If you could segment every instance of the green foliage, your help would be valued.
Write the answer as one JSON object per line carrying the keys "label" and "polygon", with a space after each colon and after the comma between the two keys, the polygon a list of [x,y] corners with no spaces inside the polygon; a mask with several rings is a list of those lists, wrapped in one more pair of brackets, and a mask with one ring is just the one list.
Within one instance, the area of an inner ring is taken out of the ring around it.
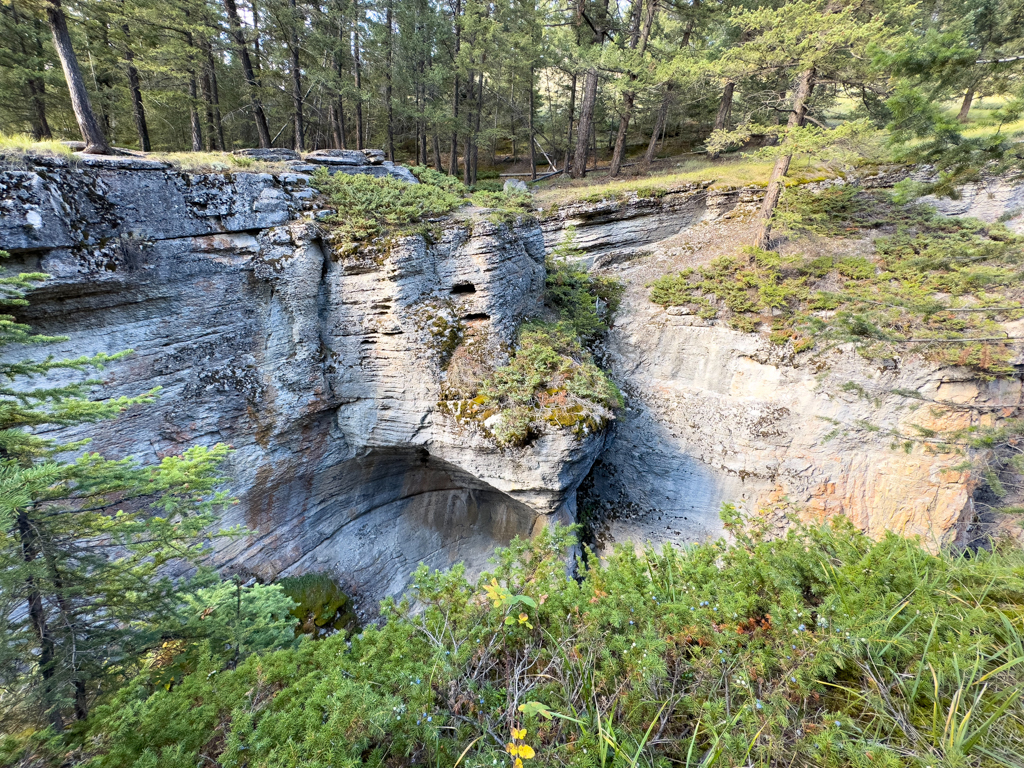
{"label": "green foliage", "polygon": [[564,558],[575,539],[561,528],[497,552],[493,569],[472,585],[460,565],[446,573],[419,568],[407,599],[383,604],[383,621],[347,642],[342,636],[252,657],[228,672],[209,662],[169,690],[127,685],[89,720],[83,737],[96,766],[195,765],[200,753],[221,765],[308,766],[405,761],[438,765],[488,765],[508,758],[507,742],[528,739],[531,765],[588,768],[604,765],[805,765],[842,766],[1013,765],[1024,744],[1024,624],[1024,562],[1018,550],[979,551],[971,557],[931,553],[893,534],[875,542],[841,522],[828,527],[796,527],[782,539],[762,539],[757,520],[744,520],[728,507],[723,514],[737,535],[736,544],[712,543],[658,553],[621,548],[603,564],[592,558],[578,581],[565,577]]}
{"label": "green foliage", "polygon": [[[310,183],[329,199],[331,205],[337,208],[337,213],[325,222],[332,227],[334,239],[343,242],[367,240],[389,231],[419,222],[426,218],[444,215],[465,203],[464,197],[447,182],[440,186],[430,183],[412,184],[389,177],[378,178],[369,175],[337,173],[332,175],[325,168],[319,168]],[[446,180],[451,178],[430,171]]]}
{"label": "green foliage", "polygon": [[605,372],[596,365],[568,322],[550,323],[535,321],[521,327],[518,343],[509,364],[498,369],[481,386],[481,406],[499,419],[490,429],[500,445],[521,445],[543,428],[544,421],[556,426],[573,427],[582,432],[596,432],[614,409],[621,407],[623,400],[618,389]]}
{"label": "green foliage", "polygon": [[585,253],[575,243],[575,227],[569,226],[566,230],[562,241],[546,259],[546,300],[559,314],[563,321],[571,324],[578,336],[585,341],[591,341],[608,329],[607,322],[616,311],[624,288],[621,282],[604,276],[592,274],[581,261]]}
{"label": "green foliage", "polygon": [[[72,380],[75,373],[98,369],[123,355],[99,355],[68,360],[35,356],[0,364],[5,384],[0,389],[0,681],[2,715],[26,726],[47,722],[58,730],[68,712],[84,718],[97,687],[136,671],[146,650],[159,644],[161,621],[179,605],[184,584],[170,579],[167,565],[192,566],[205,555],[216,513],[228,500],[216,471],[230,450],[226,446],[196,447],[148,467],[129,459],[114,460],[84,451],[89,440],[64,441],[40,435],[56,427],[84,424],[113,417],[128,407],[152,401],[156,389],[139,397],[108,400],[89,400],[99,380]],[[58,339],[34,334],[9,313],[0,315],[0,346],[30,347]],[[24,307],[26,290],[46,277],[32,273],[0,277],[0,307]],[[71,383],[53,385],[39,379],[55,371],[73,374]],[[73,462],[65,457],[72,450],[80,454]]]}
{"label": "green foliage", "polygon": [[885,195],[840,185],[817,193],[788,190],[780,219],[793,231],[807,231],[831,237],[853,235],[875,228],[893,233],[873,239],[873,258],[856,255],[815,257],[787,256],[747,249],[742,257],[722,256],[707,266],[661,277],[651,284],[650,299],[659,305],[684,305],[708,318],[725,311],[732,326],[747,333],[766,326],[775,344],[793,340],[799,351],[821,341],[853,342],[868,356],[889,357],[910,339],[910,350],[945,364],[968,366],[987,376],[1008,375],[1011,352],[1000,322],[1024,316],[1016,290],[1024,269],[1024,239],[999,224],[939,217],[922,206],[898,204]]}
{"label": "green foliage", "polygon": [[323,637],[336,631],[355,628],[356,619],[349,598],[335,579],[326,573],[310,573],[299,576],[283,578],[275,583],[295,604],[290,613],[300,622],[295,628],[295,634],[301,633],[317,638]]}

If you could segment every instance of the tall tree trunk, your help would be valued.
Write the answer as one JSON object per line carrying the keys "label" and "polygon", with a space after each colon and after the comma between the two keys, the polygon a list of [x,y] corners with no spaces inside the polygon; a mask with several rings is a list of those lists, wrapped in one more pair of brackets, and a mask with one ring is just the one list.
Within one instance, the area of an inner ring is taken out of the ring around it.
{"label": "tall tree trunk", "polygon": [[[735,82],[730,80],[726,82],[724,87],[716,117],[713,130],[718,131],[723,130],[727,130],[730,120],[735,86]],[[708,151],[708,157],[712,159],[717,158],[719,154],[717,151]]]}
{"label": "tall tree trunk", "polygon": [[203,152],[203,145],[201,124],[198,106],[198,100],[197,79],[194,71],[190,70],[188,74],[189,78],[188,83],[188,87],[190,103],[190,123],[192,152]]}
{"label": "tall tree trunk", "polygon": [[208,29],[215,26],[215,22],[207,15],[204,23],[208,30],[201,31],[199,44],[204,56],[203,71],[201,82],[204,99],[207,103],[207,114],[209,138],[208,142],[211,149],[226,150],[221,114],[219,104],[219,91],[216,70],[216,63],[213,51],[213,47]]}
{"label": "tall tree trunk", "polygon": [[[776,160],[758,216],[759,223],[754,243],[755,247],[766,249],[770,246],[771,218],[782,194],[784,178],[788,170],[793,155],[783,155]],[[807,102],[813,90],[816,72],[813,66],[799,75],[787,124],[788,129],[803,126],[807,111]]]}
{"label": "tall tree trunk", "polygon": [[440,145],[440,139],[438,134],[435,129],[432,138],[432,147],[434,160],[435,170],[439,172],[443,172]]}
{"label": "tall tree trunk", "polygon": [[394,132],[392,99],[393,85],[393,3],[389,0],[385,12],[386,31],[385,42],[385,101],[387,128],[387,159],[394,162]]}
{"label": "tall tree trunk", "polygon": [[[36,140],[51,139],[52,135],[46,115],[45,98],[45,83],[41,76],[29,76],[26,81],[33,109],[32,126],[32,134]],[[16,32],[23,61],[26,65],[34,59],[42,60],[42,43],[37,22],[32,25],[32,35],[34,39],[35,57],[27,44],[24,35]],[[12,1],[9,10],[15,30],[23,23],[15,5]]]}
{"label": "tall tree trunk", "polygon": [[[194,52],[198,50],[195,44],[193,35],[190,29],[184,33],[189,52],[188,87],[190,102],[189,106],[192,149],[193,153],[203,151],[203,147],[201,123],[198,107],[198,100],[197,79],[194,67],[195,57]],[[186,20],[190,15],[186,9],[185,14]]]}
{"label": "tall tree trunk", "polygon": [[975,94],[975,88],[973,84],[967,89],[956,120],[963,124],[968,122],[969,113],[972,105]]}
{"label": "tall tree trunk", "polygon": [[571,178],[580,178],[586,176],[586,167],[590,141],[599,80],[597,69],[593,67],[588,69],[585,76],[583,97],[577,129],[577,136],[575,152],[570,172]]}
{"label": "tall tree trunk", "polygon": [[721,98],[714,125],[714,130],[727,130],[731,114],[735,86],[735,82],[730,80],[725,84]]}
{"label": "tall tree trunk", "polygon": [[531,180],[536,180],[537,176],[535,120],[535,113],[534,92],[535,88],[534,77],[534,67],[531,65],[530,72],[529,116],[530,159],[531,169]]}
{"label": "tall tree trunk", "polygon": [[295,0],[289,0],[289,7],[291,14],[289,21],[289,46],[291,73],[294,126],[294,149],[299,152],[305,151],[305,145],[302,82],[299,51],[298,25],[299,21]]}
{"label": "tall tree trunk", "polygon": [[[63,721],[59,706],[59,693],[56,688],[56,645],[48,625],[41,592],[34,577],[30,575],[26,578],[26,592],[27,610],[31,626],[39,645],[38,668],[43,681],[43,703],[46,718],[57,733],[63,731]],[[27,512],[20,512],[17,518],[17,529],[22,551],[23,560],[30,569],[39,556],[38,534],[33,521],[29,517]]]}
{"label": "tall tree trunk", "polygon": [[472,111],[475,100],[475,73],[470,70],[468,80],[468,89],[466,101],[468,113],[467,116],[467,128],[463,140],[463,183],[468,186],[471,182],[471,147],[473,118]]}
{"label": "tall tree trunk", "polygon": [[219,142],[218,125],[218,119],[219,115],[215,114],[216,102],[214,93],[212,53],[209,41],[201,38],[200,47],[204,54],[202,74],[199,80],[200,89],[205,107],[205,118],[207,141],[207,146],[210,151],[219,150],[223,151],[223,144]]}
{"label": "tall tree trunk", "polygon": [[562,172],[570,172],[573,142],[573,127],[575,115],[575,108],[577,85],[577,77],[574,72],[571,79],[570,96],[568,114],[567,140]]}
{"label": "tall tree trunk", "polygon": [[110,154],[110,149],[93,111],[83,77],[73,47],[64,12],[60,0],[47,0],[46,12],[54,43],[68,85],[73,109],[85,144],[85,152],[93,154]]}
{"label": "tall tree trunk", "polygon": [[362,69],[358,23],[358,16],[354,29],[354,59],[356,98],[355,112],[356,122],[355,130],[356,132],[356,149],[360,150],[364,149],[363,97],[362,94]]}
{"label": "tall tree trunk", "polygon": [[[453,121],[452,123],[451,152],[449,160],[449,175],[458,176],[458,145],[460,93],[460,78],[457,68],[454,77],[452,112]],[[453,24],[455,36],[455,46],[453,59],[457,62],[461,47],[461,35],[462,27],[461,23],[462,5],[461,0],[455,0],[455,5],[453,11]]]}
{"label": "tall tree trunk", "polygon": [[[472,145],[472,172],[471,177],[473,186],[477,183],[478,177],[479,141],[484,98],[484,74],[482,70],[478,77],[477,98],[475,120],[475,127]],[[481,66],[485,65],[486,57],[481,62]]]}
{"label": "tall tree trunk", "polygon": [[659,139],[665,128],[668,114],[672,103],[675,97],[673,84],[670,82],[666,86],[662,102],[656,117],[655,123],[649,143],[642,162],[641,171],[646,172],[653,161],[654,161],[657,150]]}
{"label": "tall tree trunk", "polygon": [[[628,130],[634,108],[635,98],[635,91],[631,89],[624,92],[624,103],[609,170],[609,176],[614,177],[619,174],[625,153]],[[641,6],[644,0],[634,0],[634,31],[630,40],[630,48],[639,50],[641,57],[645,53],[657,8],[657,0],[649,0],[648,11],[644,18],[642,31],[640,27]],[[630,73],[629,80],[632,84],[638,79],[635,73]]]}
{"label": "tall tree trunk", "polygon": [[134,122],[139,139],[140,149],[144,152],[151,151],[150,141],[141,90],[140,80],[138,71],[134,64],[134,55],[129,42],[130,31],[127,22],[122,27],[126,42],[125,55]]}
{"label": "tall tree trunk", "polygon": [[236,0],[223,0],[228,17],[231,31],[242,66],[256,125],[260,147],[269,148],[272,143],[269,127],[259,94],[259,84],[256,78],[237,8]]}

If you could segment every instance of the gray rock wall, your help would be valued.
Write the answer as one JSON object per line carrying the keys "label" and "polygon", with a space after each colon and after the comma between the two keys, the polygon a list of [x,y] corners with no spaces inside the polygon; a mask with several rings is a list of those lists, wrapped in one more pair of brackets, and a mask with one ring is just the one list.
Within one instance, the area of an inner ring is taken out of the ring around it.
{"label": "gray rock wall", "polygon": [[0,174],[0,248],[12,251],[12,268],[42,270],[54,276],[35,292],[23,318],[41,332],[68,335],[68,341],[28,353],[68,356],[133,349],[134,354],[105,370],[102,396],[134,394],[159,385],[160,399],[99,427],[69,431],[94,435],[92,449],[152,461],[198,444],[229,443],[236,449],[224,471],[239,502],[223,522],[247,527],[250,535],[218,545],[217,564],[264,577],[313,569],[336,571],[362,599],[364,607],[400,590],[419,561],[439,568],[460,560],[479,570],[496,545],[575,514],[575,490],[604,444],[603,433],[579,439],[556,430],[518,451],[500,451],[490,440],[438,412],[445,329],[469,327],[493,349],[508,348],[522,319],[539,311],[543,284],[544,235],[536,224],[439,223],[433,236],[396,238],[342,257],[325,245],[315,221],[315,195],[299,174],[192,175],[161,168],[78,167],[56,164]]}

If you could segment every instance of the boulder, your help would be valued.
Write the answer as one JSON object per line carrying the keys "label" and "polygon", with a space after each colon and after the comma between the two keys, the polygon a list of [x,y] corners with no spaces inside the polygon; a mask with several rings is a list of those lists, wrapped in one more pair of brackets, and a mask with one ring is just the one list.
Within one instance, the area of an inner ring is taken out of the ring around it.
{"label": "boulder", "polygon": [[357,166],[366,165],[368,161],[366,154],[362,151],[358,150],[324,149],[307,153],[303,156],[305,161],[321,164]]}
{"label": "boulder", "polygon": [[301,160],[300,154],[295,150],[279,148],[250,148],[246,149],[235,150],[232,154],[237,156],[248,157],[258,160],[269,162],[284,162]]}
{"label": "boulder", "polygon": [[524,181],[517,179],[509,179],[505,181],[503,188],[503,192],[507,193],[514,192],[528,192],[528,187]]}

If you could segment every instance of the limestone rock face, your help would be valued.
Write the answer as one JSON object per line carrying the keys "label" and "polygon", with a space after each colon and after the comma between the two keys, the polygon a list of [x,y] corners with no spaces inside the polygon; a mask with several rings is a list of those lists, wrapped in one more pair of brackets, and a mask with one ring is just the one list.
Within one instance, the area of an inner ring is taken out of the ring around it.
{"label": "limestone rock face", "polygon": [[[593,266],[625,282],[626,292],[607,340],[604,362],[627,396],[627,410],[613,427],[610,445],[599,458],[584,486],[587,502],[605,512],[606,527],[597,533],[606,550],[615,543],[689,543],[723,535],[718,511],[725,501],[767,516],[782,531],[785,508],[815,522],[841,514],[876,537],[888,530],[921,537],[933,546],[963,539],[974,515],[973,498],[978,479],[959,469],[966,457],[943,446],[941,440],[908,442],[900,438],[976,425],[1014,414],[1023,394],[1019,379],[985,382],[962,369],[942,368],[917,359],[868,361],[846,346],[798,356],[758,335],[731,330],[723,321],[695,316],[684,307],[659,307],[648,300],[650,281],[664,274],[703,264],[750,241],[757,190],[710,192],[695,187],[656,199],[581,204],[561,210],[544,225],[549,242],[557,242],[563,223],[576,225],[576,241],[598,254]],[[924,401],[907,400],[904,391],[919,391]]]}
{"label": "limestone rock face", "polygon": [[104,395],[132,394],[160,385],[161,398],[91,432],[95,451],[152,461],[196,444],[230,443],[236,448],[224,472],[238,501],[223,522],[244,525],[251,534],[219,545],[215,559],[220,566],[265,577],[314,570],[334,570],[367,607],[401,590],[418,562],[441,568],[463,560],[472,571],[481,569],[495,546],[575,515],[575,491],[603,446],[604,433],[579,438],[555,430],[525,448],[510,452],[438,411],[445,344],[468,326],[495,349],[511,343],[521,319],[539,311],[544,279],[544,237],[537,224],[441,223],[429,242],[421,236],[398,238],[339,257],[325,245],[315,220],[316,203],[303,177],[292,174],[191,175],[165,169],[125,170],[58,166],[0,173],[0,247],[13,252],[11,267],[44,271],[54,276],[35,292],[23,318],[40,332],[66,334],[70,340],[32,353],[74,356],[132,348],[134,354],[106,370]]}

